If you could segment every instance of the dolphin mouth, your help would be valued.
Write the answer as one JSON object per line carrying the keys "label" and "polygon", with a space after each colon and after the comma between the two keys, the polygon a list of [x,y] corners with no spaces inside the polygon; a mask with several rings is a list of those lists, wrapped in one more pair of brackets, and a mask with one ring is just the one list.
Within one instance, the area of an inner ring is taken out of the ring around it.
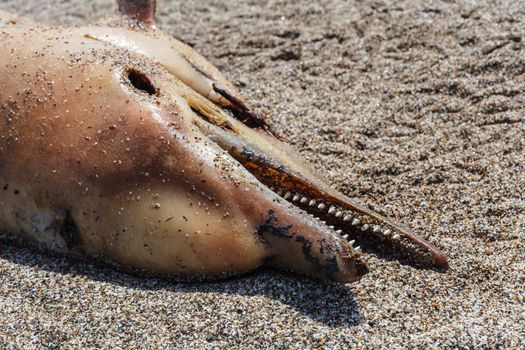
{"label": "dolphin mouth", "polygon": [[[262,118],[253,113],[240,98],[236,97],[226,89],[213,84],[214,93],[222,98],[217,101],[212,101],[173,76],[172,84],[164,89],[169,95],[182,97],[192,112],[193,124],[209,139],[240,164],[263,185],[272,192],[301,210],[299,215],[313,217],[327,230],[336,234],[349,243],[359,253],[363,250],[372,252],[383,257],[391,257],[423,267],[442,269],[448,268],[447,258],[437,247],[413,233],[410,229],[371,210],[330,187],[328,183],[307,166],[301,157],[283,142]],[[146,90],[151,95],[155,91]]]}
{"label": "dolphin mouth", "polygon": [[350,243],[357,252],[371,252],[383,257],[392,257],[418,266],[439,269],[448,269],[448,259],[437,247],[416,235],[407,228],[357,203],[345,195],[333,189],[322,179],[303,165],[299,155],[288,149],[282,152],[272,147],[266,147],[269,143],[282,144],[280,140],[264,121],[249,110],[243,103],[220,88],[214,88],[231,103],[226,107],[202,107],[200,97],[196,99],[186,96],[186,100],[197,115],[195,123],[204,134],[237,161],[271,191],[296,207],[302,210],[305,215],[315,218],[318,222]]}

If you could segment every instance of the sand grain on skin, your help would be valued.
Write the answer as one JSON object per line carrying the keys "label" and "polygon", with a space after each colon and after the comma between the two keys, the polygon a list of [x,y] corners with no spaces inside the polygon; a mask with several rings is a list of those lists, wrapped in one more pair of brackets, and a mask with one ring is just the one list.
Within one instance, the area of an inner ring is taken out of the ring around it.
{"label": "sand grain on skin", "polygon": [[[348,286],[324,284],[267,270],[221,283],[182,284],[127,275],[107,266],[56,256],[25,247],[4,237],[0,238],[0,349],[83,348],[332,348],[525,348],[525,54],[525,4],[520,1],[465,1],[455,4],[448,1],[241,1],[216,0],[191,2],[159,1],[161,26],[204,54],[238,85],[256,111],[268,117],[274,127],[342,191],[407,224],[448,253],[451,267],[448,273],[420,270],[391,260],[368,256],[371,272],[361,281]],[[16,12],[46,23],[78,24],[103,17],[116,8],[110,1],[69,1],[3,0],[0,9]]]}

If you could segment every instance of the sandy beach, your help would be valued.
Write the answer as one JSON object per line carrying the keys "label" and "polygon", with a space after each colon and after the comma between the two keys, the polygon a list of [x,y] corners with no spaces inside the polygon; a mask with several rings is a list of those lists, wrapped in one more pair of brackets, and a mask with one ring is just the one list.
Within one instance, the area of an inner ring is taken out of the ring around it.
{"label": "sandy beach", "polygon": [[[445,251],[450,259],[450,270],[442,272],[418,268],[381,255],[367,254],[370,271],[361,281],[347,285],[315,281],[266,268],[242,277],[214,283],[183,283],[131,275],[101,263],[70,258],[41,251],[0,235],[0,349],[283,349],[394,349],[417,348],[454,349],[525,349],[525,4],[521,1],[396,1],[392,0],[250,1],[159,1],[159,27],[196,48],[236,84],[257,113],[265,116],[272,126],[342,192],[407,225]],[[2,0],[0,8],[44,23],[77,25],[116,13],[116,4],[107,0]]]}

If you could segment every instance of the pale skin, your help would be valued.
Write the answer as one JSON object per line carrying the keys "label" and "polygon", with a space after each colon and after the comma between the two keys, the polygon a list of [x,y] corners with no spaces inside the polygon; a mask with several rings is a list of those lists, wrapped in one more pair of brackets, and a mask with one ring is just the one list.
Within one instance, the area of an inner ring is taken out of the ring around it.
{"label": "pale skin", "polygon": [[[298,154],[276,137],[264,121],[251,112],[236,89],[207,61],[189,47],[156,29],[154,1],[119,1],[122,19],[77,28],[45,27],[0,12],[0,40],[9,50],[0,50],[0,76],[4,84],[0,94],[0,230],[21,236],[51,249],[102,258],[128,268],[158,275],[184,279],[215,279],[244,273],[266,264],[317,278],[330,279],[344,283],[358,280],[366,271],[361,252],[348,241],[376,236],[437,266],[446,266],[446,258],[437,248],[391,221],[358,205],[332,189],[303,162]],[[328,221],[333,228],[309,215],[305,210]],[[349,238],[336,230],[339,226],[353,234]]]}

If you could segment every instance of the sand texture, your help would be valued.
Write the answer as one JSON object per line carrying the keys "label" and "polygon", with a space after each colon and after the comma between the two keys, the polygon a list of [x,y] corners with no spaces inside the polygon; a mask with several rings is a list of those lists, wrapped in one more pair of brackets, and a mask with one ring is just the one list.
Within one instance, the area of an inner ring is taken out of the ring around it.
{"label": "sand texture", "polygon": [[[425,348],[498,349],[525,349],[525,4],[521,1],[384,1],[374,0],[352,1],[159,1],[160,27],[195,47],[236,83],[256,111],[260,113],[338,189],[407,225],[442,248],[450,258],[450,271],[443,273],[416,268],[385,257],[366,255],[371,271],[359,282],[345,286],[318,282],[266,269],[240,278],[218,283],[185,284],[126,274],[106,265],[58,256],[27,247],[4,237],[0,239],[0,349],[76,349],[80,348],[139,349],[251,348],[255,349],[354,348],[379,349]],[[110,0],[2,0],[0,7],[49,24],[78,24],[102,18],[117,8]]]}

